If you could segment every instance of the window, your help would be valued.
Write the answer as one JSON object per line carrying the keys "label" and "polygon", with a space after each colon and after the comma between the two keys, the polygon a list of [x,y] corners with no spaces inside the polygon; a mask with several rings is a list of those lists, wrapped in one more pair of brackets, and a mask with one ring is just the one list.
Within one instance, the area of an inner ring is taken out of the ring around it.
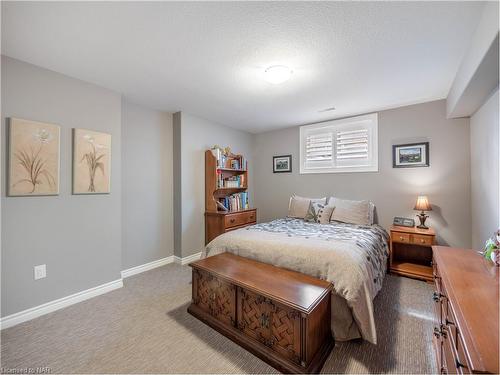
{"label": "window", "polygon": [[310,125],[300,127],[300,173],[329,173],[378,171],[378,116],[377,113]]}

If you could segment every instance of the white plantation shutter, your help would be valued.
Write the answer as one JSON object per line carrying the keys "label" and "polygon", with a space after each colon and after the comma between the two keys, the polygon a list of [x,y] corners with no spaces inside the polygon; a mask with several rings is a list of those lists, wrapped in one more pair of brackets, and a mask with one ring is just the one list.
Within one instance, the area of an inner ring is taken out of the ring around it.
{"label": "white plantation shutter", "polygon": [[344,131],[338,131],[336,135],[336,148],[337,146],[336,158],[339,159],[368,158],[368,146],[369,138],[368,129],[360,129],[362,130]]}
{"label": "white plantation shutter", "polygon": [[305,149],[306,166],[311,169],[324,168],[331,167],[333,164],[333,135],[331,132],[313,131],[306,134]]}
{"label": "white plantation shutter", "polygon": [[356,117],[300,127],[300,141],[301,145],[300,164],[300,173],[364,172],[378,170],[378,143],[377,130],[378,125],[377,114]]}

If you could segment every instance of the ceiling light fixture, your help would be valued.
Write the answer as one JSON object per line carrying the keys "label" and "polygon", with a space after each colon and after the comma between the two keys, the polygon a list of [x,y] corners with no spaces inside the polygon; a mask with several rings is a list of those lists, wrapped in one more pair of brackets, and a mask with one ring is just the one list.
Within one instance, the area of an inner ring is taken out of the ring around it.
{"label": "ceiling light fixture", "polygon": [[280,84],[286,81],[291,77],[292,71],[291,69],[285,66],[281,65],[275,65],[267,68],[264,72],[264,79],[268,82],[272,84]]}

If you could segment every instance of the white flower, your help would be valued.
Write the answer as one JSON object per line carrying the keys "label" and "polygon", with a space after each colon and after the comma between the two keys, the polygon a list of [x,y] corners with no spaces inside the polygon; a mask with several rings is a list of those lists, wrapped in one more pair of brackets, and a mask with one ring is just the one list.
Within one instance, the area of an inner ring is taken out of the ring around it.
{"label": "white flower", "polygon": [[91,135],[87,134],[82,137],[87,140],[90,143],[94,143],[95,140],[94,139]]}
{"label": "white flower", "polygon": [[48,131],[45,129],[39,129],[38,128],[37,133],[33,134],[34,139],[40,142],[41,143],[49,143],[53,138],[52,134]]}
{"label": "white flower", "polygon": [[105,145],[96,143],[95,145],[96,149],[100,150],[101,149],[105,149],[106,147]]}

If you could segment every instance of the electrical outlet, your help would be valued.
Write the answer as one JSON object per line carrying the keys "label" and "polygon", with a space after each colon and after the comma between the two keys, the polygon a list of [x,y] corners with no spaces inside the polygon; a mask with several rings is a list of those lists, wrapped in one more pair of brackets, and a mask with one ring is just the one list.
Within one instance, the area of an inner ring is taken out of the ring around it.
{"label": "electrical outlet", "polygon": [[36,280],[41,279],[46,277],[46,266],[47,265],[43,264],[34,267],[34,279]]}

